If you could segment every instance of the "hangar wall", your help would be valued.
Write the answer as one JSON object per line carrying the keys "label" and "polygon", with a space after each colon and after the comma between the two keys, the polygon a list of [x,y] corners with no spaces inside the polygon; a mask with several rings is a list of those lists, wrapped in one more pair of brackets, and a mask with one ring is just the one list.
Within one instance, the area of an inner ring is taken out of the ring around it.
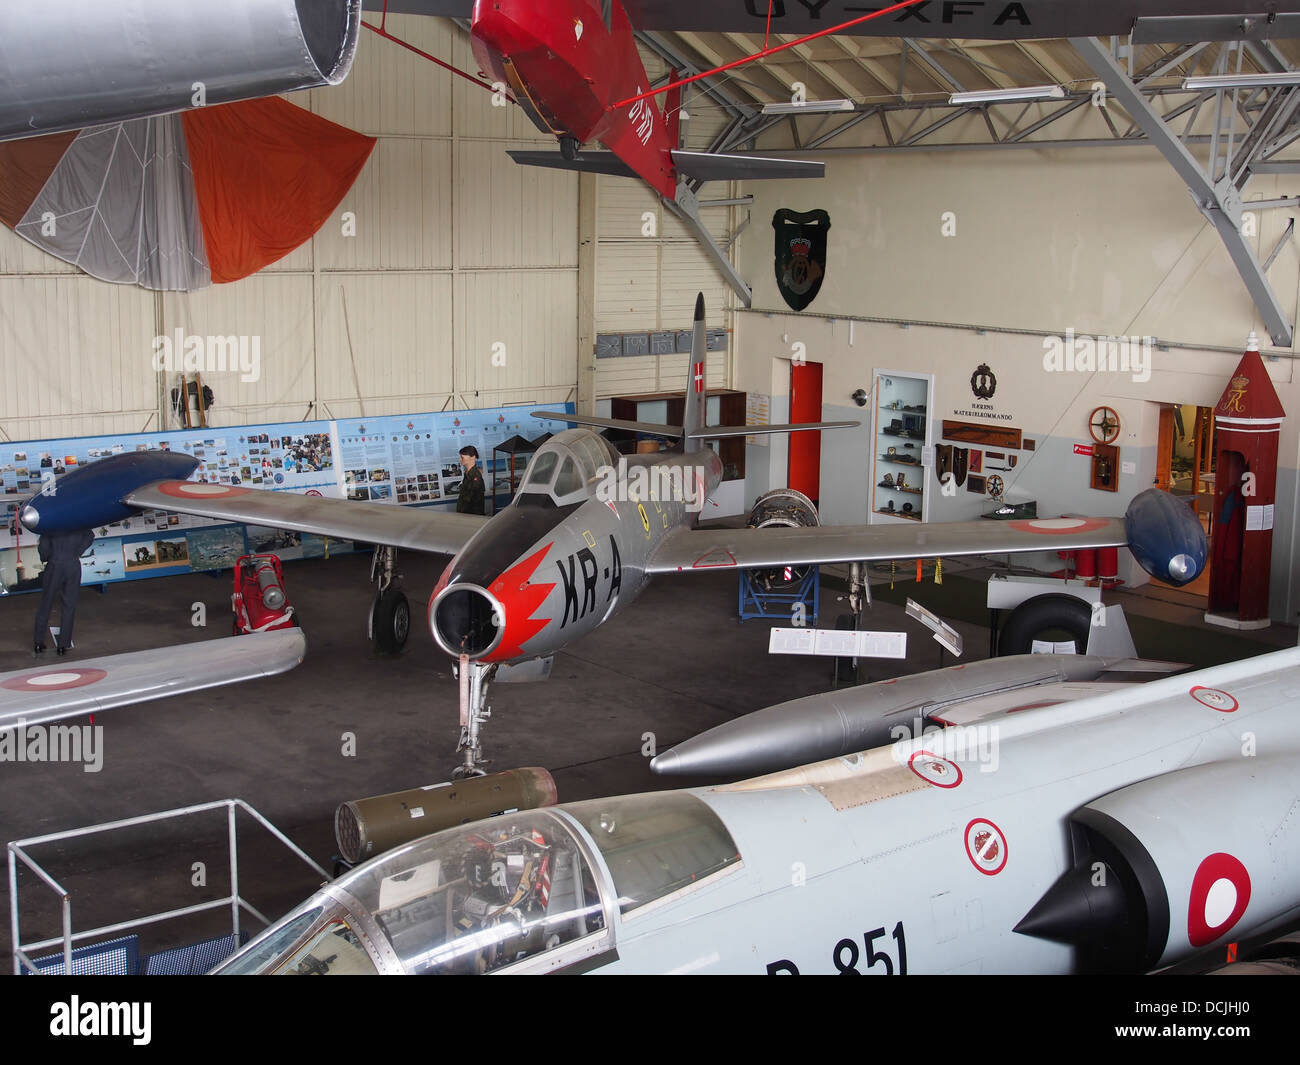
{"label": "hangar wall", "polygon": [[[698,242],[672,214],[663,208],[658,196],[642,182],[602,176],[597,180],[598,220],[596,331],[605,333],[680,330],[690,329],[697,293],[704,292],[709,327],[733,329],[736,298]],[[681,389],[685,386],[688,355],[603,358],[596,361],[596,398]],[[704,149],[725,126],[728,117],[712,97],[696,94],[687,86],[682,107],[689,117],[680,124],[685,147]],[[723,246],[744,217],[732,207],[702,209],[701,216],[716,241]],[[731,334],[727,351],[710,354],[707,371],[711,388],[730,385]],[[666,78],[669,72],[661,57],[642,46],[641,57],[652,82]],[[700,198],[730,198],[729,186],[712,184],[704,186]],[[662,109],[664,96],[655,99]]]}
{"label": "hangar wall", "polygon": [[[857,387],[870,389],[876,368],[934,374],[936,417],[971,407],[970,375],[980,363],[989,363],[1000,383],[992,404],[1038,443],[1007,480],[1009,489],[1038,499],[1042,515],[1073,510],[1116,515],[1154,478],[1159,403],[1216,404],[1253,328],[1262,335],[1266,357],[1271,348],[1248,295],[1217,235],[1190,202],[1185,188],[1153,148],[1098,151],[1073,150],[832,155],[823,184],[753,184],[755,223],[739,243],[738,262],[755,289],[754,312],[738,315],[736,388],[773,392],[772,419],[784,417],[793,340],[805,342],[808,359],[825,365],[825,417],[869,420],[872,407],[858,408],[849,397]],[[1293,622],[1300,603],[1300,575],[1296,571],[1300,466],[1300,389],[1292,351],[1265,360],[1284,407],[1294,415],[1283,425],[1273,550],[1272,616]],[[826,280],[809,312],[790,314],[775,285],[770,218],[778,207],[828,209],[831,219]],[[1043,367],[1047,337],[1063,337],[1068,327],[1078,335],[1157,336],[1149,380],[1124,372],[1049,372]],[[827,522],[866,521],[870,425],[824,434],[821,478],[844,488],[827,499]],[[1103,402],[1115,406],[1122,418],[1121,461],[1136,463],[1115,494],[1089,489],[1087,459],[1074,456],[1072,444],[1088,442],[1087,415]],[[784,449],[749,448],[750,497],[785,478]],[[1300,257],[1290,241],[1269,274],[1287,314],[1295,316]],[[987,499],[961,491],[954,499],[933,494],[931,520],[963,520],[988,509]],[[1259,213],[1259,248],[1266,257],[1287,223],[1287,211],[1268,211]],[[1283,195],[1284,179],[1260,177],[1247,188],[1247,199]],[[942,235],[945,211],[955,212],[956,236]],[[895,323],[858,321],[849,330],[848,317],[897,319]],[[1124,577],[1144,581],[1134,566]]]}
{"label": "hangar wall", "polygon": [[[577,325],[577,177],[569,173],[521,169],[504,154],[507,146],[537,146],[541,137],[517,107],[494,107],[489,94],[386,41],[364,34],[351,75],[341,86],[287,96],[293,104],[380,139],[355,186],[316,237],[271,267],[246,280],[190,294],[157,294],[90,279],[0,229],[0,429],[13,439],[158,429],[160,383],[152,365],[155,335],[244,335],[260,339],[260,379],[242,383],[237,375],[204,375],[216,393],[215,424],[229,424],[572,399],[575,377]],[[388,28],[414,45],[476,70],[466,36],[448,20],[393,16]],[[344,211],[355,215],[355,236],[344,234]]]}
{"label": "hangar wall", "polygon": [[[578,371],[578,180],[575,174],[516,166],[505,154],[507,147],[553,147],[515,106],[494,107],[490,95],[389,42],[364,34],[352,73],[341,86],[288,95],[290,102],[379,139],[372,156],[334,218],[309,242],[252,278],[190,294],[158,294],[96,281],[0,229],[0,431],[12,439],[138,431],[161,426],[174,373],[161,382],[152,365],[155,335],[256,336],[261,356],[259,379],[245,383],[236,375],[204,375],[216,393],[215,424],[533,403],[573,400]],[[598,183],[595,331],[612,332],[688,328],[697,291],[705,291],[710,325],[730,328],[733,296],[694,239],[640,182],[602,177]],[[687,355],[600,360],[596,367],[596,396],[683,388]],[[392,15],[387,25],[396,35],[467,70],[477,70],[466,35],[448,20]],[[707,145],[726,120],[716,103],[688,93],[685,138],[690,146]],[[709,229],[722,240],[737,221],[731,208],[706,211]],[[729,351],[709,359],[710,384],[729,384]],[[646,52],[651,78],[667,73],[662,60]],[[355,217],[355,236],[344,233],[345,211]]]}

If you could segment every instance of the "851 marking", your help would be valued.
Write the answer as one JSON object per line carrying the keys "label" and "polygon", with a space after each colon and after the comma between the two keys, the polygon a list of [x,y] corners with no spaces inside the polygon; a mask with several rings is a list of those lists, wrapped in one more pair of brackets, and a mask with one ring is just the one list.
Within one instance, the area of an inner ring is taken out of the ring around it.
{"label": "851 marking", "polygon": [[[886,944],[884,949],[876,949],[876,941],[886,937],[886,929],[882,927],[863,933],[864,950],[860,950],[855,939],[845,938],[838,941],[832,951],[832,962],[839,975],[862,975],[866,974],[883,975],[907,975],[907,959],[904,926],[900,920],[890,934],[896,945],[897,965]],[[801,975],[798,966],[787,958],[767,964],[766,971],[768,975]],[[859,962],[865,959],[865,964],[859,969]]]}

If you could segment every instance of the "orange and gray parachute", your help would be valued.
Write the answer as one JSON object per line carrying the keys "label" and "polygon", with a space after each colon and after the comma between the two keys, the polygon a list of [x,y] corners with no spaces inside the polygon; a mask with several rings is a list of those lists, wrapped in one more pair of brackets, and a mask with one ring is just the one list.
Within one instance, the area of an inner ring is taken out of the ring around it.
{"label": "orange and gray parachute", "polygon": [[276,97],[269,97],[0,143],[0,220],[32,244],[102,280],[158,290],[189,291],[243,278],[280,259],[312,236],[333,212],[358,176],[376,142]]}

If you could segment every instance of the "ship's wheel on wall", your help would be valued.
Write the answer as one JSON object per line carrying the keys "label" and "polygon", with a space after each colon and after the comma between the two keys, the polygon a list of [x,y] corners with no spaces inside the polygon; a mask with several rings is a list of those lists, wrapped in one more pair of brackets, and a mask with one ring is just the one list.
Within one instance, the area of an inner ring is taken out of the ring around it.
{"label": "ship's wheel on wall", "polygon": [[1089,429],[1092,439],[1099,444],[1112,444],[1118,438],[1121,427],[1119,416],[1115,410],[1107,406],[1099,406],[1092,411],[1089,417]]}

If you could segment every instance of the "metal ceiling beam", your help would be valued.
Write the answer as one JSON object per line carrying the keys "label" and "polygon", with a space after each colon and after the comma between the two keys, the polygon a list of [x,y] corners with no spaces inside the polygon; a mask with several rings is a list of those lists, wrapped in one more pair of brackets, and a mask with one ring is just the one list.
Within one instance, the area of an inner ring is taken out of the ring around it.
{"label": "metal ceiling beam", "polygon": [[[661,57],[664,61],[675,67],[684,75],[694,76],[706,69],[685,56],[659,33],[648,31],[635,31],[635,38]],[[707,77],[694,84],[705,87],[700,91],[717,99],[722,106],[734,116],[749,118],[758,113],[758,108],[739,100],[713,77]]]}
{"label": "metal ceiling beam", "polygon": [[966,90],[959,81],[948,72],[933,56],[913,40],[903,37],[903,44],[920,58],[922,63],[936,81],[947,91],[965,92]]}
{"label": "metal ceiling beam", "polygon": [[1289,348],[1293,339],[1293,327],[1270,285],[1261,264],[1241,231],[1242,202],[1239,189],[1229,180],[1215,182],[1114,59],[1105,45],[1095,37],[1071,38],[1071,44],[1094,70],[1109,92],[1138,124],[1187,185],[1200,210],[1215,227],[1246,286],[1274,343]]}

